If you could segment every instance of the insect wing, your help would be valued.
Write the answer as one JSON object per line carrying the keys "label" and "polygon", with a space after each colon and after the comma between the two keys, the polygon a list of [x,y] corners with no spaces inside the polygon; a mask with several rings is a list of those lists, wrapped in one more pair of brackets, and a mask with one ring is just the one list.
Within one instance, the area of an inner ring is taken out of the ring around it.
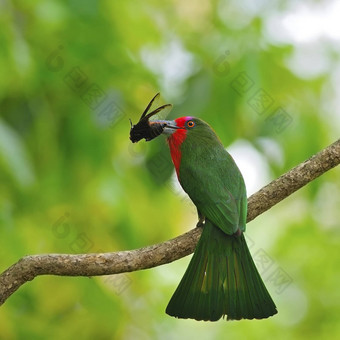
{"label": "insect wing", "polygon": [[157,93],[152,99],[149,103],[146,108],[142,114],[140,118],[140,120],[146,115],[151,107],[152,107],[154,102],[156,102],[156,104],[155,104],[156,106],[158,101],[159,103],[160,93]]}
{"label": "insect wing", "polygon": [[[154,110],[145,116],[148,119],[152,117],[155,119],[160,120],[164,120],[168,115],[172,109],[172,104],[167,104],[163,105]],[[153,117],[154,116],[156,117]]]}

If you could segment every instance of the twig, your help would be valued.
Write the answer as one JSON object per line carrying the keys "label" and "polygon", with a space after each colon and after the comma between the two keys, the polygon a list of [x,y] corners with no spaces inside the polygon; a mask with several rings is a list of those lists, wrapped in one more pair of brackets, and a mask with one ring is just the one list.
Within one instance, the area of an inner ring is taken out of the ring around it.
{"label": "twig", "polygon": [[[88,276],[107,275],[133,271],[150,268],[169,263],[192,253],[201,234],[202,228],[196,228],[186,233],[166,242],[134,250],[108,253],[86,254],[48,254],[27,256],[23,257],[0,275],[0,305],[22,285],[40,275],[79,276]],[[340,139],[304,162],[295,167],[248,198],[248,210],[247,223],[305,185],[340,163]]]}

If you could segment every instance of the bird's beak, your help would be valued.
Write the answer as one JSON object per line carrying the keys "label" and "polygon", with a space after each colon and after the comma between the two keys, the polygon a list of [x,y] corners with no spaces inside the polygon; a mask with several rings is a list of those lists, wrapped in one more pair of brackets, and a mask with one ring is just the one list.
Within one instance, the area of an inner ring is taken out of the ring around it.
{"label": "bird's beak", "polygon": [[178,127],[175,121],[165,120],[149,120],[150,124],[158,124],[164,127],[162,133],[166,135],[170,135],[176,131],[177,130],[182,128]]}

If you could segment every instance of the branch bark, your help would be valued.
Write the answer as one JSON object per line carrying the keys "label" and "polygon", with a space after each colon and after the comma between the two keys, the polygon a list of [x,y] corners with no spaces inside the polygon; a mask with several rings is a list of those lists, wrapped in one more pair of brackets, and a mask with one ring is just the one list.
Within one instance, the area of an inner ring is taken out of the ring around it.
{"label": "branch bark", "polygon": [[[6,270],[0,276],[0,305],[4,303],[20,286],[40,275],[79,276],[91,276],[115,274],[151,268],[177,260],[192,253],[201,234],[203,228],[196,228],[180,236],[162,243],[133,250],[108,253],[78,254],[74,255],[68,254],[48,254],[25,256]],[[305,185],[340,163],[340,139],[334,143],[281,176],[248,198],[248,210],[247,223],[267,210]]]}

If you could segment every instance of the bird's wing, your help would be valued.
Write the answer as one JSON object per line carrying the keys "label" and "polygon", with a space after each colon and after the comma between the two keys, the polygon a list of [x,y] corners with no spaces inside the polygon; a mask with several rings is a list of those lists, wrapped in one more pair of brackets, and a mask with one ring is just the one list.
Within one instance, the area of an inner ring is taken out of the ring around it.
{"label": "bird's wing", "polygon": [[243,178],[232,158],[229,154],[225,159],[221,160],[208,168],[204,166],[194,168],[188,167],[181,169],[186,175],[180,179],[183,188],[188,194],[201,213],[227,234],[233,234],[240,228],[243,232],[245,228],[245,223],[247,206],[246,191]]}

